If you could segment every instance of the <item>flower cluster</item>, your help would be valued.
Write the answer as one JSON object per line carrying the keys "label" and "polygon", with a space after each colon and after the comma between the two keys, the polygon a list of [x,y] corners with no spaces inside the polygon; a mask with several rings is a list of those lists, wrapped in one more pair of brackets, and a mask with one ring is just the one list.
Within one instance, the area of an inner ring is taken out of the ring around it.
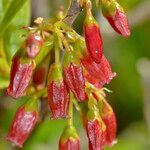
{"label": "flower cluster", "polygon": [[[17,146],[22,147],[38,120],[39,109],[38,108],[39,99],[46,98],[48,99],[48,103],[52,119],[57,119],[66,118],[68,123],[61,136],[59,142],[59,150],[80,150],[80,139],[73,124],[73,105],[78,110],[88,137],[89,145],[89,150],[103,150],[105,146],[112,146],[116,141],[116,133],[117,127],[115,115],[111,107],[107,102],[105,98],[104,85],[109,83],[116,75],[112,70],[110,65],[103,53],[103,42],[99,26],[92,14],[92,5],[90,1],[91,0],[79,1],[81,7],[86,9],[86,15],[84,23],[84,38],[80,35],[67,24],[65,19],[69,19],[66,16],[60,15],[55,18],[49,19],[37,18],[35,21],[36,26],[32,27],[26,27],[27,33],[25,41],[15,55],[12,60],[10,79],[10,83],[7,89],[6,94],[16,99],[28,95],[29,99],[24,105],[20,107],[16,113],[6,138]],[[116,31],[124,37],[129,37],[130,33],[126,16],[121,6],[114,0],[101,0],[102,10],[103,14],[114,29]],[[81,103],[83,107],[79,107]]]}

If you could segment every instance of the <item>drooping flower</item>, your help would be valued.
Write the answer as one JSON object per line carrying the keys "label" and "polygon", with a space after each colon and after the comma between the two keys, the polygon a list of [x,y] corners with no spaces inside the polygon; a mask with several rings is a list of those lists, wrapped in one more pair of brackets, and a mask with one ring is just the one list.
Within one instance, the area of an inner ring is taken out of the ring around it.
{"label": "drooping flower", "polygon": [[102,10],[103,14],[110,24],[115,31],[123,36],[127,38],[128,37],[129,37],[131,33],[130,32],[129,26],[128,24],[128,20],[126,15],[123,9],[116,1],[111,0],[109,1],[104,1],[102,4]]}
{"label": "drooping flower", "polygon": [[52,114],[52,118],[56,119],[60,118],[64,118],[68,117],[68,110],[70,97],[69,92],[69,90],[62,76],[62,71],[60,66],[53,64],[51,67],[49,74],[48,81],[49,79],[47,86],[48,100],[50,109]]}
{"label": "drooping flower", "polygon": [[88,137],[89,145],[89,149],[92,150],[103,150],[105,145],[106,129],[105,125],[102,120],[99,114],[99,112],[97,108],[96,103],[97,103],[94,97],[92,96],[90,96],[88,102],[88,107],[89,109],[86,115],[86,119],[82,120],[84,121],[84,125],[86,129],[86,132]]}
{"label": "drooping flower", "polygon": [[64,58],[64,74],[65,80],[68,86],[74,94],[76,98],[80,101],[86,100],[85,99],[85,84],[82,68],[80,61],[81,60],[74,58],[76,57],[74,53],[73,55],[73,52],[66,52]]}
{"label": "drooping flower", "polygon": [[101,92],[101,94],[97,91],[94,92],[96,93],[93,93],[94,98],[97,100],[98,107],[100,114],[101,117],[106,127],[106,132],[105,130],[106,138],[106,144],[109,146],[111,146],[115,144],[116,143],[116,139],[117,125],[115,114],[113,111],[112,107],[109,105],[105,98],[105,93],[103,92]]}
{"label": "drooping flower", "polygon": [[27,139],[35,126],[36,123],[38,119],[38,111],[37,104],[36,100],[32,100],[32,99],[26,104],[18,109],[12,122],[10,127],[9,132],[6,138],[11,142],[15,144],[16,146],[21,147],[22,147],[24,143]]}
{"label": "drooping flower", "polygon": [[104,149],[105,141],[105,133],[102,129],[102,125],[99,121],[99,120],[96,119],[92,121],[88,121],[87,124],[87,133],[89,141],[89,149],[92,150],[102,150]]}
{"label": "drooping flower", "polygon": [[9,87],[7,89],[7,95],[12,96],[14,98],[18,98],[24,96],[26,90],[28,86],[31,79],[34,66],[34,64],[32,60],[23,61],[20,57],[21,56],[18,55],[14,56],[14,57],[12,61],[11,69],[10,82]]}
{"label": "drooping flower", "polygon": [[84,24],[84,31],[85,39],[88,52],[89,50],[90,55],[92,58],[96,63],[100,63],[101,61],[101,60],[103,53],[103,45],[102,38],[101,36],[99,27],[96,21],[93,17],[91,13],[91,9],[86,11],[90,11],[90,13],[87,13],[86,18]]}

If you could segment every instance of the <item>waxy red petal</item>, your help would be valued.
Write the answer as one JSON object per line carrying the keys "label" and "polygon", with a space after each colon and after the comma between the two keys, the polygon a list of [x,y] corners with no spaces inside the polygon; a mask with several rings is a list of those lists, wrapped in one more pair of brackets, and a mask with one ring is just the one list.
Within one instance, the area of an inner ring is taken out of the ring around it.
{"label": "waxy red petal", "polygon": [[24,107],[21,107],[16,113],[9,130],[9,132],[7,136],[7,140],[8,140],[15,144],[16,146],[21,147],[23,146],[23,144],[26,140],[33,129],[37,121],[38,117],[38,113],[35,111],[31,112],[27,112]]}
{"label": "waxy red petal", "polygon": [[85,38],[87,48],[92,58],[96,63],[100,63],[101,61],[101,60],[103,53],[103,46],[102,37],[101,37],[99,28],[96,24],[92,23],[94,24],[85,24],[84,28]]}
{"label": "waxy red petal", "polygon": [[111,113],[110,113],[102,115],[102,119],[104,122],[106,126],[106,141],[107,145],[111,146],[115,144],[116,142],[116,137],[117,127],[116,118],[114,112],[113,112]]}
{"label": "waxy red petal", "polygon": [[102,124],[100,124],[100,122],[96,119],[92,121],[87,121],[86,130],[87,130],[87,134],[89,142],[89,149],[92,150],[102,150],[104,149],[105,141],[105,133],[102,129]]}
{"label": "waxy red petal", "polygon": [[111,69],[111,67],[109,63],[103,54],[101,61],[102,62],[98,64],[93,61],[90,56],[86,57],[82,59],[82,63],[87,71],[89,72],[85,74],[85,79],[92,84],[99,88],[103,87],[103,85],[110,83],[110,82],[113,78],[114,77],[116,76],[116,73],[113,73]]}
{"label": "waxy red petal", "polygon": [[9,87],[7,89],[7,95],[12,96],[14,98],[18,98],[24,96],[26,88],[27,88],[31,79],[33,70],[33,62],[31,61],[27,64],[20,63],[20,60],[18,56],[16,56],[13,60],[11,68],[11,74]]}
{"label": "waxy red petal", "polygon": [[70,66],[64,69],[64,72],[65,80],[69,88],[71,89],[75,96],[79,101],[81,101],[85,100],[85,83],[83,74],[82,70],[82,66],[81,65],[77,66],[75,66],[72,64],[70,64]]}
{"label": "waxy red petal", "polygon": [[57,82],[52,81],[47,87],[48,98],[50,109],[52,114],[52,118],[56,119],[61,118],[67,118],[68,116],[68,112],[69,102],[70,98],[69,91],[65,83],[63,82],[65,81]]}

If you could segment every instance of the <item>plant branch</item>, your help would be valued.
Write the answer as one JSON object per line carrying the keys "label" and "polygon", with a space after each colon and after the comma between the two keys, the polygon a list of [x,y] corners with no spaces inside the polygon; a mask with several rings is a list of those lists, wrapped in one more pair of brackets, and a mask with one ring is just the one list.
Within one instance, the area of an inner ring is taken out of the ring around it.
{"label": "plant branch", "polygon": [[78,16],[82,9],[81,8],[79,5],[78,0],[72,0],[71,3],[69,10],[68,10],[66,18],[67,18],[66,21],[66,23],[70,25],[71,26],[75,20],[77,16]]}

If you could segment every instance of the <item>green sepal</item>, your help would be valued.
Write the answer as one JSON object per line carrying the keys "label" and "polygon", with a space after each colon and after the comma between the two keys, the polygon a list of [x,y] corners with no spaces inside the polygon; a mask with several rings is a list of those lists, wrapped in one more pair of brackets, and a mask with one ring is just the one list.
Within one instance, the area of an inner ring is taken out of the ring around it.
{"label": "green sepal", "polygon": [[95,19],[91,13],[91,15],[87,15],[86,13],[86,17],[84,21],[84,25],[94,25],[98,26],[98,24],[96,20]]}
{"label": "green sepal", "polygon": [[67,31],[66,34],[69,40],[74,43],[80,36],[74,31]]}
{"label": "green sepal", "polygon": [[98,108],[100,116],[102,114],[103,106],[103,102],[100,100],[98,100],[97,105],[98,103]]}
{"label": "green sepal", "polygon": [[87,114],[87,119],[90,121],[92,121],[96,119],[96,117],[97,119],[99,115],[97,110],[89,110]]}
{"label": "green sepal", "polygon": [[121,6],[117,1],[116,3],[116,0],[105,1],[105,0],[104,1],[103,3],[102,1],[102,12],[104,16],[114,16],[116,13],[117,8],[123,12],[124,12],[123,8]]}
{"label": "green sepal", "polygon": [[73,51],[66,51],[66,53],[64,55],[63,63],[64,67],[69,67],[71,63],[75,65],[76,66],[78,66],[80,62],[80,61],[75,52]]}
{"label": "green sepal", "polygon": [[83,38],[78,38],[73,44],[74,53],[76,53],[76,55],[80,58],[84,57],[87,53],[85,41]]}
{"label": "green sepal", "polygon": [[99,122],[99,124],[100,122],[102,126],[102,130],[105,131],[106,130],[106,126],[102,120],[100,116],[98,111],[96,110],[89,110],[87,114],[87,120],[90,121],[98,120]]}
{"label": "green sepal", "polygon": [[48,75],[48,83],[52,81],[59,82],[63,80],[62,72],[62,68],[60,64],[56,65],[57,64],[53,64],[53,66],[52,64]]}
{"label": "green sepal", "polygon": [[104,16],[114,16],[116,12],[116,6],[117,2],[112,0],[113,1],[108,1],[102,2],[102,12]]}
{"label": "green sepal", "polygon": [[101,94],[97,92],[96,94],[98,98],[98,107],[100,114],[100,115],[107,114],[111,114],[113,112],[112,108],[108,102],[106,100]]}
{"label": "green sepal", "polygon": [[74,126],[68,125],[70,126],[66,126],[61,136],[61,142],[65,143],[68,139],[72,141],[79,140],[79,137],[76,130]]}
{"label": "green sepal", "polygon": [[29,112],[37,111],[38,113],[38,100],[34,97],[32,98],[31,98],[26,102],[24,106],[26,111]]}
{"label": "green sepal", "polygon": [[97,103],[96,99],[91,95],[93,94],[89,94],[88,106],[89,110],[87,114],[88,121],[89,120],[93,120],[98,117],[99,117],[99,112],[97,107]]}
{"label": "green sepal", "polygon": [[106,127],[103,121],[102,121],[98,107],[98,105],[97,101],[92,95],[91,93],[89,96],[88,106],[89,110],[87,113],[87,120],[90,121],[98,120],[101,124],[102,126],[102,130],[105,131],[106,129]]}

